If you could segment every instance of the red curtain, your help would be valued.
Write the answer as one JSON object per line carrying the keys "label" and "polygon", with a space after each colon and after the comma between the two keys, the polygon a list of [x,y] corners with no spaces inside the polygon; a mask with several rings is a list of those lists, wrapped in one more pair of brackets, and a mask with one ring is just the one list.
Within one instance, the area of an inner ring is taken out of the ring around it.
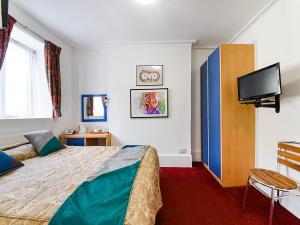
{"label": "red curtain", "polygon": [[61,48],[56,46],[56,45],[48,41],[45,41],[45,61],[47,78],[49,90],[51,95],[53,110],[53,118],[60,117],[62,116],[61,109],[61,83],[60,66],[60,62],[59,57],[60,59]]}
{"label": "red curtain", "polygon": [[0,29],[0,69],[1,71],[4,61],[5,57],[9,42],[11,33],[14,25],[16,22],[16,21],[13,17],[9,15],[8,18],[8,23],[6,28]]}

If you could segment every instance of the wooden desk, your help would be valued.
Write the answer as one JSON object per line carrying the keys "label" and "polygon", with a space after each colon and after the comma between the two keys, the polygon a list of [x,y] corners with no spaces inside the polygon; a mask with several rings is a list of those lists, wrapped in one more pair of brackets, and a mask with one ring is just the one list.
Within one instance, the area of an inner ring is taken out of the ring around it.
{"label": "wooden desk", "polygon": [[111,134],[109,133],[93,134],[87,133],[83,133],[85,134],[74,134],[70,135],[64,134],[61,136],[61,140],[64,144],[72,146],[111,146]]}

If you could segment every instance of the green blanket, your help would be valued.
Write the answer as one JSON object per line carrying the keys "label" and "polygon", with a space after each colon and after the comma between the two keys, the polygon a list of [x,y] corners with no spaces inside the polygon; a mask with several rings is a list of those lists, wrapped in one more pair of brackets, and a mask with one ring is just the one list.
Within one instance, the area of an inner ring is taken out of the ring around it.
{"label": "green blanket", "polygon": [[81,184],[78,188],[63,204],[58,210],[51,220],[49,225],[123,225],[125,218],[132,186],[141,161],[137,161],[136,163],[101,175],[91,181],[87,181]]}

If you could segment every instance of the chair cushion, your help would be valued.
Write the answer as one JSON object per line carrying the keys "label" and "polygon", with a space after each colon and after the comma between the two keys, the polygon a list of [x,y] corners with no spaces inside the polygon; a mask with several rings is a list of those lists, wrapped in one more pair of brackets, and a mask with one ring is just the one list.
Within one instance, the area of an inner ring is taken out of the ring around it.
{"label": "chair cushion", "polygon": [[51,130],[43,130],[41,131],[37,131],[29,133],[24,135],[30,142],[33,146],[37,152],[39,156],[45,156],[49,154],[57,151],[65,147],[60,143],[60,142],[54,135]]}
{"label": "chair cushion", "polygon": [[0,151],[0,175],[2,175],[9,172],[14,170],[20,167],[24,166],[24,164],[18,161],[5,153]]}
{"label": "chair cushion", "polygon": [[258,182],[266,185],[270,187],[272,187],[276,189],[287,190],[293,190],[297,189],[297,184],[296,182],[281,174],[277,172],[271,170],[261,169],[254,169],[250,170],[250,177],[257,181]]}

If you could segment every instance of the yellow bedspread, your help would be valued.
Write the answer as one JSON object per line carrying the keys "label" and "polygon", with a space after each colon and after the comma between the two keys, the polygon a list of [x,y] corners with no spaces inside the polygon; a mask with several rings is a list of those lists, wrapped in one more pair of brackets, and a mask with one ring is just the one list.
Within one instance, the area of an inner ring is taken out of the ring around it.
{"label": "yellow bedspread", "polygon": [[[120,147],[100,147],[69,147],[45,157],[37,157],[24,161],[25,166],[9,174],[0,177],[0,225],[46,225],[61,205],[76,188],[84,181],[102,168],[105,162],[120,151]],[[152,148],[149,148],[141,162],[132,190],[125,220],[125,225],[151,225],[155,224],[155,217],[162,204],[159,180],[159,163],[156,150]]]}

